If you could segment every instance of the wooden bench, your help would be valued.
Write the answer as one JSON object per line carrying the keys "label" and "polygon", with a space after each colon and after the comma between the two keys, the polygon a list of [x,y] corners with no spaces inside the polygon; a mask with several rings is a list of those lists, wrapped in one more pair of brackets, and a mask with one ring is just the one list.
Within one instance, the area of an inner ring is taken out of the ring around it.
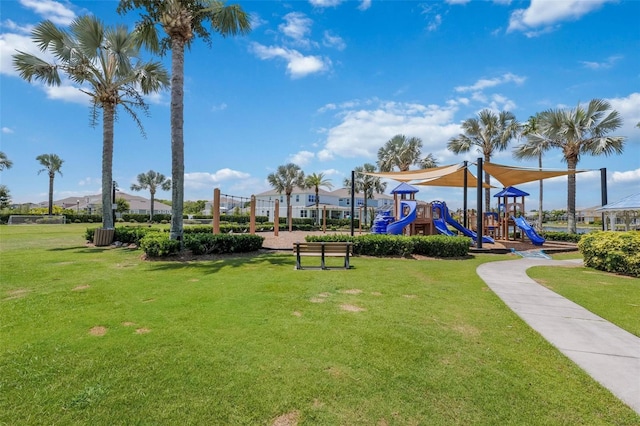
{"label": "wooden bench", "polygon": [[321,257],[321,262],[320,269],[331,269],[326,266],[325,257],[344,257],[344,269],[350,269],[349,259],[353,254],[353,243],[349,242],[297,242],[293,244],[293,253],[296,257],[296,270],[303,269],[301,263],[301,257],[308,256]]}

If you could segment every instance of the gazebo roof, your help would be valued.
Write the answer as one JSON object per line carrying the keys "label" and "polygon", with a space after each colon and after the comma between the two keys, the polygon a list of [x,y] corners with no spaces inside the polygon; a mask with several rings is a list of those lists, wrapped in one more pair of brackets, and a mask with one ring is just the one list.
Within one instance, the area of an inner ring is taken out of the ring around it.
{"label": "gazebo roof", "polygon": [[596,209],[596,211],[636,211],[636,210],[640,211],[640,192],[626,197],[614,203],[610,203],[606,205]]}
{"label": "gazebo roof", "polygon": [[510,186],[506,188],[494,195],[494,197],[508,197],[529,196],[530,194],[511,186]]}

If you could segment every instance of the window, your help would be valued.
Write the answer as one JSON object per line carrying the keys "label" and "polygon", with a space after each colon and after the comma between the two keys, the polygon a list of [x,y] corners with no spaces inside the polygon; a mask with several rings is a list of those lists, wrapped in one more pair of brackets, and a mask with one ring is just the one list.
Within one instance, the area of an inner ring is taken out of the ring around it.
{"label": "window", "polygon": [[296,194],[295,201],[297,204],[299,201],[299,194]]}
{"label": "window", "polygon": [[315,203],[315,195],[308,195],[308,203]]}
{"label": "window", "polygon": [[307,210],[300,210],[300,216],[301,218],[305,218],[309,217],[307,215]]}
{"label": "window", "polygon": [[280,198],[280,202],[284,202],[284,196],[281,195]]}

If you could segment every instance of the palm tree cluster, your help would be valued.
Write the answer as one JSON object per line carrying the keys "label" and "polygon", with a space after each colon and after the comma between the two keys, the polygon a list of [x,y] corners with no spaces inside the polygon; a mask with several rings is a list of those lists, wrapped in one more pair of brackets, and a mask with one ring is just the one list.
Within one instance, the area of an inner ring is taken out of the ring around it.
{"label": "palm tree cluster", "polygon": [[[525,142],[514,147],[513,154],[515,158],[538,158],[538,164],[541,169],[543,152],[553,149],[560,149],[569,171],[575,171],[581,155],[606,155],[623,153],[625,136],[607,136],[622,126],[622,120],[618,112],[612,109],[608,102],[598,99],[592,99],[586,106],[580,105],[573,109],[551,109],[537,114],[529,119],[527,123],[521,125],[510,112],[502,111],[497,114],[490,110],[481,110],[476,118],[465,120],[462,124],[463,133],[449,140],[448,149],[457,154],[467,152],[475,145],[483,155],[485,161],[490,161],[493,152],[506,150],[510,141],[519,137],[525,138]],[[577,233],[575,215],[576,185],[575,173],[568,173],[567,202],[568,232]],[[488,211],[490,204],[490,193],[488,187],[485,191],[485,204]],[[540,183],[540,212],[542,212],[542,183]],[[485,173],[485,182],[489,184],[489,175]],[[542,215],[540,215],[538,224],[541,228]]]}
{"label": "palm tree cluster", "polygon": [[437,162],[431,153],[423,158],[421,157],[422,139],[415,137],[408,138],[404,135],[398,134],[385,143],[386,144],[378,150],[378,166],[380,171],[385,172],[391,171],[396,167],[401,171],[408,171],[411,165],[415,165],[422,169],[437,167]]}

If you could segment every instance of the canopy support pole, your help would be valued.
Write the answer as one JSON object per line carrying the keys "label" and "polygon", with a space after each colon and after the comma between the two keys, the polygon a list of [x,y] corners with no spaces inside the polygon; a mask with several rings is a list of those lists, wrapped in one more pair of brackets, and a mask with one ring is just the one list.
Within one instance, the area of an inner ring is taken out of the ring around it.
{"label": "canopy support pole", "polygon": [[463,188],[464,186],[463,193],[463,226],[468,229],[468,219],[467,212],[468,208],[467,203],[467,194],[468,178],[467,174],[468,172],[467,168],[468,166],[468,162],[464,160],[464,167]]}
{"label": "canopy support pole", "polygon": [[[483,159],[478,157],[477,162],[477,214],[476,247],[481,250],[482,246],[483,222],[483,182],[482,178],[483,174]],[[466,179],[466,172],[465,177]]]}
{"label": "canopy support pole", "polygon": [[[353,169],[351,172],[351,197],[350,228],[350,234],[353,238],[354,234],[354,226],[355,204],[355,172]],[[358,220],[362,221],[362,217]],[[366,193],[365,196],[366,198]]]}
{"label": "canopy support pole", "polygon": [[[601,200],[602,206],[608,204],[607,197],[607,187],[606,168],[602,168],[600,169],[601,175]],[[602,231],[606,230],[605,221],[605,213],[603,212],[601,213],[602,223]]]}

